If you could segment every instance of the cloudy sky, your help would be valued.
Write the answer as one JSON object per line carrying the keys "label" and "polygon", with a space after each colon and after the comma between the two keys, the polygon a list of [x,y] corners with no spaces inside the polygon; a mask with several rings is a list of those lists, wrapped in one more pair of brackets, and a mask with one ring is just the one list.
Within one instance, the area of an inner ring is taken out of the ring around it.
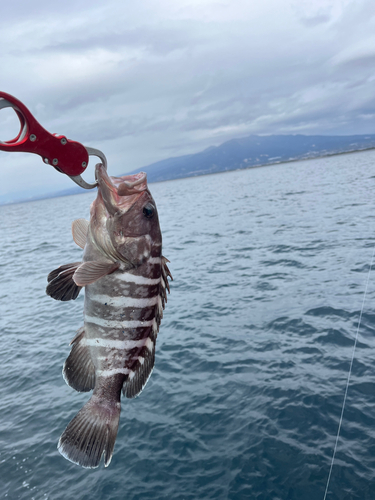
{"label": "cloudy sky", "polygon": [[[108,158],[110,175],[120,174],[172,156],[193,153],[233,138],[254,134],[293,133],[316,134],[352,134],[375,133],[375,2],[371,0],[221,0],[100,0],[67,0],[63,3],[44,0],[16,0],[2,4],[0,23],[0,89],[17,97],[27,106],[46,129],[103,151]],[[14,197],[61,190],[74,186],[71,181],[33,155],[0,152],[0,201]],[[13,138],[19,130],[17,118],[11,109],[0,110],[0,142]],[[93,158],[84,176],[91,181],[95,162]]]}

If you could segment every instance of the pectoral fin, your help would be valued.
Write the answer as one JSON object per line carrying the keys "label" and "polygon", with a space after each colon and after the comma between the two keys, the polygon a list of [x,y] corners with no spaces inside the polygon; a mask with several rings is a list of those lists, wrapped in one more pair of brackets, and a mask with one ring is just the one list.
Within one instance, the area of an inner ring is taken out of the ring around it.
{"label": "pectoral fin", "polygon": [[114,262],[105,263],[107,262],[88,261],[81,264],[74,273],[73,278],[75,284],[81,287],[93,283],[99,279],[103,277],[112,273],[119,268],[120,264],[118,262],[112,263]]}
{"label": "pectoral fin", "polygon": [[86,243],[89,225],[89,221],[85,219],[81,218],[81,219],[74,220],[72,224],[72,233],[74,242],[81,248],[84,249]]}
{"label": "pectoral fin", "polygon": [[81,265],[81,262],[76,262],[61,266],[50,273],[47,278],[48,282],[49,282],[46,289],[46,293],[56,300],[66,301],[73,300],[77,298],[82,287],[77,285],[73,280],[73,276],[78,267]]}

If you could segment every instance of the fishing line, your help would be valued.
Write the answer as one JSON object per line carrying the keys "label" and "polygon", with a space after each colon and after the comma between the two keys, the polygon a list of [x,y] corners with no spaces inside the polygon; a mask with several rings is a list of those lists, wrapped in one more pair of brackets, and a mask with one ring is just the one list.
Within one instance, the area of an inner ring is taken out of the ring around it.
{"label": "fishing line", "polygon": [[347,397],[353,364],[356,347],[361,323],[364,306],[366,298],[370,275],[372,269],[375,253],[375,244],[374,246],[369,271],[367,277],[365,289],[358,324],[354,343],[353,347],[351,360],[347,380],[344,397],[336,438],[335,444],[328,477],[324,496],[323,500],[326,500],[333,467],[339,439],[343,418],[344,411]]}

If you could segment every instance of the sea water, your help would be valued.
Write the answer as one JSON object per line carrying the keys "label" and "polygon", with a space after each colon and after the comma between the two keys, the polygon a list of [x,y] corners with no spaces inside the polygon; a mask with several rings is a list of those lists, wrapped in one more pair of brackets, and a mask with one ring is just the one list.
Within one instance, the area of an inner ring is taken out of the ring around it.
{"label": "sea water", "polygon": [[[72,242],[71,221],[88,215],[95,192],[0,207],[0,497],[10,499],[92,500],[199,499],[317,500],[323,498],[333,451],[356,332],[375,241],[375,152],[364,152],[149,185],[158,207],[163,235],[163,253],[169,260],[174,279],[157,341],[155,369],[143,393],[135,400],[122,399],[122,414],[111,466],[88,471],[67,461],[57,452],[57,442],[65,427],[89,398],[89,393],[78,393],[66,385],[60,372],[76,330],[83,324],[83,293],[73,302],[60,303],[45,295],[46,275],[59,265],[80,260],[83,251]],[[370,277],[338,446],[327,499],[375,499],[375,274],[374,270]]]}

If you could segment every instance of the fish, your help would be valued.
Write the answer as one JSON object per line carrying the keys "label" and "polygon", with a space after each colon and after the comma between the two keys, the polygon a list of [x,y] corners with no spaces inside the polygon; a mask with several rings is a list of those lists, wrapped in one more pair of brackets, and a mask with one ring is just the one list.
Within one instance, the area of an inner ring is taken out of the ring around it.
{"label": "fish", "polygon": [[110,177],[102,164],[97,164],[95,171],[98,188],[97,196],[90,208],[90,220],[78,219],[72,223],[73,240],[83,251],[82,261],[62,265],[48,275],[46,293],[54,299],[62,301],[76,300],[82,288],[85,288],[84,309],[84,324],[77,332],[71,343],[71,351],[63,367],[63,377],[68,385],[79,392],[93,391],[92,396],[68,425],[59,440],[58,449],[62,456],[72,462],[85,468],[98,468],[103,456],[105,468],[110,464],[118,431],[121,406],[121,393],[127,398],[137,397],[145,386],[154,367],[156,339],[170,288],[168,278],[173,279],[167,264],[168,260],[162,254],[162,238],[156,205],[147,185],[147,175],[143,172],[134,175],[119,177]]}

